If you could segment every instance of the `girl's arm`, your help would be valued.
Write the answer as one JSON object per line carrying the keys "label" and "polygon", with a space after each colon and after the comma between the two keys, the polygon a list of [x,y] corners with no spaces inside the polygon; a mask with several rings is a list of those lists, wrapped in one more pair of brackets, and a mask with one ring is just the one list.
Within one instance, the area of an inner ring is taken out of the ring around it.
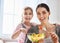
{"label": "girl's arm", "polygon": [[16,32],[12,35],[12,39],[16,39],[19,35],[21,31],[22,30],[20,30]]}
{"label": "girl's arm", "polygon": [[16,32],[12,35],[12,39],[16,39],[19,35],[21,32],[27,33],[24,27],[23,29],[21,29]]}

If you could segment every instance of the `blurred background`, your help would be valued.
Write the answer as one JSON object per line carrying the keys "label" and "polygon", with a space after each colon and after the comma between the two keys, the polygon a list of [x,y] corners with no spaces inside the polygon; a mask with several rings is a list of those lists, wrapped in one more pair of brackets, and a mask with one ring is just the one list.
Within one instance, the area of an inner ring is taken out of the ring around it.
{"label": "blurred background", "polygon": [[[36,13],[36,6],[41,3],[45,3],[49,6],[51,13],[50,18],[49,16],[49,21],[54,24],[55,23],[56,23],[60,24],[60,0],[52,0],[54,1],[50,0],[0,0],[0,38],[3,38],[5,40],[12,40],[11,37],[11,36],[16,28],[16,26],[20,23],[21,23],[23,11],[24,7],[28,6],[32,8],[34,13],[34,17],[32,18],[31,22],[36,22],[34,23],[40,24],[40,23],[37,18]],[[12,42],[7,41],[9,42],[5,42],[8,43],[18,43],[14,41]]]}

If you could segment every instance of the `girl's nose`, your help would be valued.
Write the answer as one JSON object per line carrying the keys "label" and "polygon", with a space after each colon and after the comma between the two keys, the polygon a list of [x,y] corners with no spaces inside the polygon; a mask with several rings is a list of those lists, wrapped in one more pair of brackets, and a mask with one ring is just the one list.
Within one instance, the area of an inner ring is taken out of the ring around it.
{"label": "girl's nose", "polygon": [[31,15],[28,14],[27,16],[29,17]]}

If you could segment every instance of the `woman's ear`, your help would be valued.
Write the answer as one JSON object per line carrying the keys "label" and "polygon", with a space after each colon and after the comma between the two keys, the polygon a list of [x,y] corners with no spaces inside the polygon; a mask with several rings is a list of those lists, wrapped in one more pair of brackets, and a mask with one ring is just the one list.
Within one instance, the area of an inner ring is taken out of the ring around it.
{"label": "woman's ear", "polygon": [[49,14],[50,16],[50,11]]}

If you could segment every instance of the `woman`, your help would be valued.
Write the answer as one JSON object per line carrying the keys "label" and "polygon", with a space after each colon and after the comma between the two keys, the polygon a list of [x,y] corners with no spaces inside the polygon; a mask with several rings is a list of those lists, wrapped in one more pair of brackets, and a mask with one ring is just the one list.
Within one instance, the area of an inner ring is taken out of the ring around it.
{"label": "woman", "polygon": [[[36,33],[37,34],[37,33],[42,33],[42,32],[45,33],[45,39],[42,40],[39,40],[39,42],[38,43],[59,43],[58,39],[59,40],[58,37],[60,34],[59,33],[60,31],[59,31],[60,29],[59,29],[60,28],[59,25],[56,25],[56,24],[51,24],[51,23],[49,23],[49,15],[50,15],[50,9],[49,9],[48,5],[45,4],[44,3],[39,4],[36,9],[36,12],[37,12],[37,16],[40,22],[41,22],[41,24],[37,26],[33,27],[28,31],[28,33]],[[41,29],[41,28],[43,28]],[[57,33],[57,35],[56,34]],[[57,35],[58,35],[58,36]]]}
{"label": "woman", "polygon": [[17,38],[19,35],[19,43],[26,43],[26,40],[25,40],[27,32],[32,26],[36,26],[35,25],[34,23],[30,23],[30,19],[31,20],[33,16],[33,12],[32,8],[28,7],[27,6],[24,10],[23,21],[22,23],[18,25],[13,35],[12,36],[13,39]]}

